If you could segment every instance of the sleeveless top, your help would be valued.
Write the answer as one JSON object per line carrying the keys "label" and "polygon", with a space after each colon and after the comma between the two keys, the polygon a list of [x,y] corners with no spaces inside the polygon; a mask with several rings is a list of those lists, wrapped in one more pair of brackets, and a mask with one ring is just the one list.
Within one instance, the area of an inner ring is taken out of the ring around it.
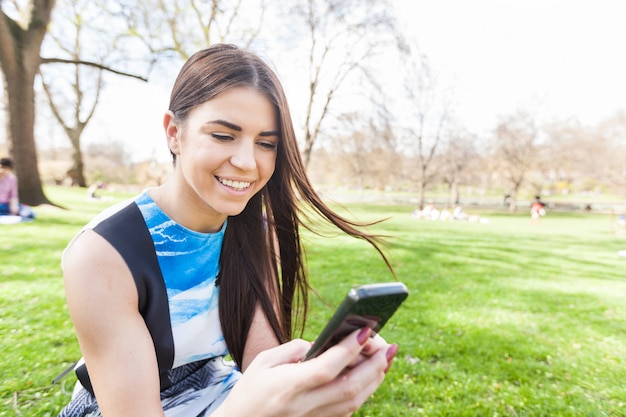
{"label": "sleeveless top", "polygon": [[[185,402],[179,395],[195,391],[192,399],[198,396],[197,390],[207,390],[206,384],[211,385],[213,399],[207,400],[210,405],[220,396],[225,397],[240,375],[235,366],[222,363],[222,358],[228,354],[218,315],[219,288],[216,284],[219,268],[219,261],[226,224],[216,233],[201,233],[190,230],[176,223],[163,212],[145,191],[136,199],[113,206],[92,220],[84,229],[91,229],[109,242],[120,254],[130,270],[138,292],[139,303],[138,307],[152,338],[157,358],[164,409],[169,408],[168,404],[173,404],[188,413],[192,410],[182,406]],[[82,387],[95,400],[85,365],[81,364],[75,371]],[[62,415],[74,416],[85,415],[89,407],[81,406],[82,413],[68,412]],[[80,402],[85,404],[87,397],[85,392]],[[204,375],[203,382],[199,382],[198,374]],[[90,407],[98,406],[91,401]]]}

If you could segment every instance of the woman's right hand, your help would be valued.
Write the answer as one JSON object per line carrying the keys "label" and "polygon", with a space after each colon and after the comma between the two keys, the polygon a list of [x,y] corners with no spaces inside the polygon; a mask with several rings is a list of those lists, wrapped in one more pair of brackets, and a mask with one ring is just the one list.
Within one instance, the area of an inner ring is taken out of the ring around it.
{"label": "woman's right hand", "polygon": [[[359,408],[374,392],[381,384],[397,349],[397,345],[389,345],[380,338],[369,339],[370,329],[355,331],[340,343],[313,359],[303,362],[301,360],[312,345],[304,340],[295,340],[260,353],[253,361],[221,407],[214,413],[215,417],[221,416],[298,417],[332,417],[349,416]],[[362,351],[367,351],[366,355],[359,358]]]}

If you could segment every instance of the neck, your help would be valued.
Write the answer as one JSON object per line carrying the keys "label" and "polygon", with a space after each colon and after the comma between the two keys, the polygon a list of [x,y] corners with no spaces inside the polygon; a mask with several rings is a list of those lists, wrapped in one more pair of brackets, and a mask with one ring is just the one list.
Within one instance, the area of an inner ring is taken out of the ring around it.
{"label": "neck", "polygon": [[204,207],[185,193],[181,192],[180,188],[175,186],[174,182],[170,180],[164,184],[149,191],[148,193],[165,214],[177,223],[191,230],[202,233],[214,233],[220,231],[228,216],[210,212],[210,208]]}

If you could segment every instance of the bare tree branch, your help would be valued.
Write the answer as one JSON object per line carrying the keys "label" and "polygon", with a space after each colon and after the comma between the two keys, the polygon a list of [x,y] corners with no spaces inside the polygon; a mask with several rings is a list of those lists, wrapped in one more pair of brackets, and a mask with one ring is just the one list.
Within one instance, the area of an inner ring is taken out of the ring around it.
{"label": "bare tree branch", "polygon": [[84,65],[93,67],[109,72],[120,75],[137,79],[146,82],[149,80],[145,77],[141,76],[114,69],[102,64],[89,61],[81,60],[68,59],[58,58],[41,58],[41,64],[65,64]]}
{"label": "bare tree branch", "polygon": [[[378,46],[386,42],[395,27],[391,23],[391,17],[387,14],[383,2],[354,3],[350,1],[342,0],[338,1],[328,0],[319,1],[308,0],[302,4],[297,4],[293,12],[306,27],[309,73],[308,95],[304,117],[304,135],[303,157],[305,166],[309,165],[313,149],[331,112],[331,107],[336,95],[356,69],[366,66],[367,59]],[[361,12],[368,7],[368,13]]]}

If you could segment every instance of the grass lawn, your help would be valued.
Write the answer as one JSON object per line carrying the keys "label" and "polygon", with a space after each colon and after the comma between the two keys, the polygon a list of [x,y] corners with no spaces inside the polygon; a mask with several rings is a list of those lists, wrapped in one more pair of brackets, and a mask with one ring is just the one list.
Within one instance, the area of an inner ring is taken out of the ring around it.
{"label": "grass lawn", "polygon": [[[432,222],[410,218],[411,206],[348,205],[351,214],[361,220],[390,218],[373,229],[390,236],[388,253],[399,278],[408,286],[412,294],[383,331],[383,337],[400,344],[398,356],[383,386],[356,416],[626,416],[626,259],[617,256],[617,250],[626,249],[626,237],[611,233],[609,215],[548,213],[538,225],[530,225],[527,214],[480,213],[490,223]],[[0,416],[55,416],[69,399],[75,378],[72,374],[54,386],[51,379],[80,356],[65,304],[59,260],[65,244],[94,214],[127,195],[114,194],[111,201],[85,202],[85,190],[48,188],[48,196],[68,208],[36,207],[37,218],[34,222],[0,227],[0,351]],[[313,339],[351,285],[392,279],[376,253],[364,243],[343,237],[322,238],[305,233],[311,280],[321,297],[313,297],[305,337]]]}

